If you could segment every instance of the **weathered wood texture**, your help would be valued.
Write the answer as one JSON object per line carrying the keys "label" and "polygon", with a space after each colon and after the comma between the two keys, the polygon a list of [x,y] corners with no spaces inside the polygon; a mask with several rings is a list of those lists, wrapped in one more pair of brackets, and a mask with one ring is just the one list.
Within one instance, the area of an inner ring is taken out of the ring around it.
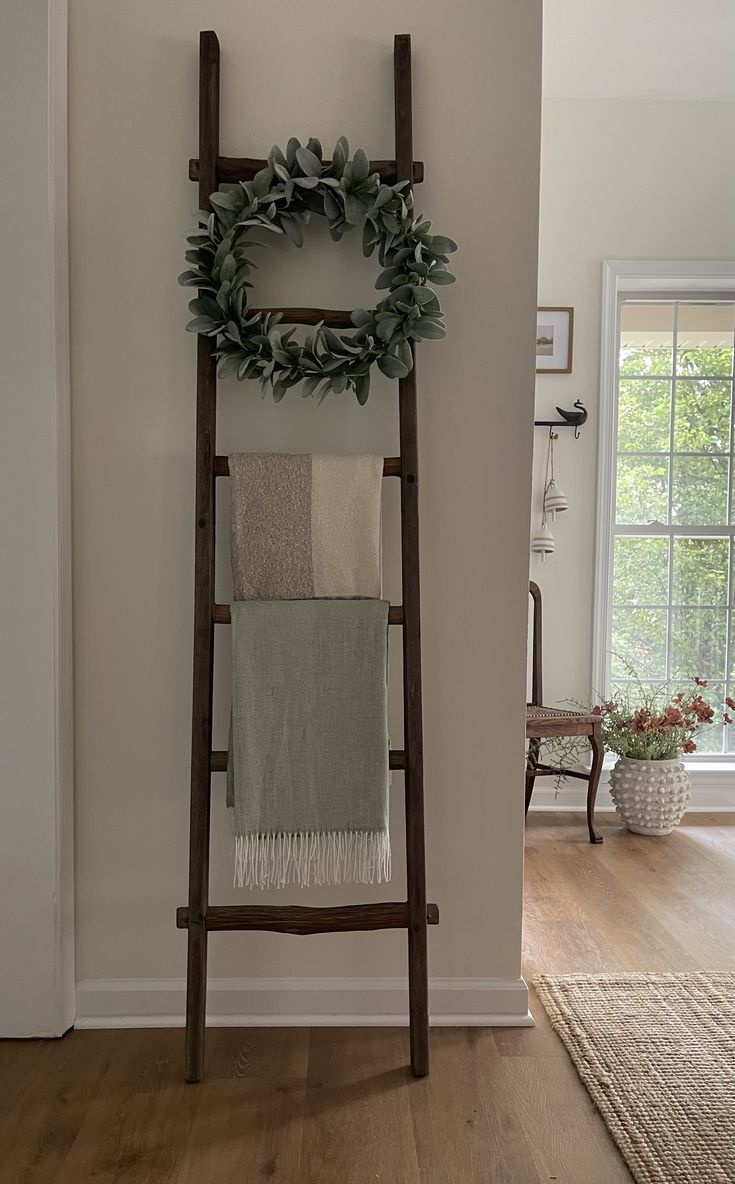
{"label": "weathered wood texture", "polygon": [[[213,750],[211,754],[211,759],[210,766],[211,772],[227,772],[228,754],[226,750]],[[389,757],[389,768],[392,770],[400,770],[406,768],[406,754],[404,750],[390,750]]]}
{"label": "weathered wood texture", "polygon": [[[401,463],[401,547],[402,565],[404,688],[404,714],[407,886],[410,915],[408,942],[411,1061],[415,1076],[425,1076],[429,1069],[428,987],[423,776],[422,703],[420,616],[418,443],[416,356],[409,376],[399,381],[399,420]],[[398,179],[410,179],[413,171],[411,44],[410,35],[398,35],[394,43],[395,147]]]}
{"label": "weathered wood texture", "polygon": [[354,329],[355,327],[352,323],[350,310],[321,309],[317,308],[296,308],[263,307],[252,309],[253,313],[257,312],[267,314],[280,313],[282,324],[315,325],[322,323],[330,329]]}
{"label": "weathered wood texture", "polygon": [[[240,158],[220,156],[217,161],[217,181],[223,183],[250,180],[266,166],[268,160],[256,158]],[[378,173],[384,184],[395,184],[398,179],[396,161],[378,160],[370,160],[370,173]],[[200,180],[200,163],[195,157],[189,160],[189,179],[193,181]],[[424,162],[413,162],[413,183],[418,184],[424,181]]]}
{"label": "weathered wood texture", "polygon": [[594,826],[595,805],[604,756],[601,726],[601,718],[599,714],[560,710],[543,706],[542,649],[542,599],[540,589],[534,581],[529,581],[529,592],[533,605],[531,642],[532,664],[532,699],[526,709],[526,738],[528,742],[525,777],[525,810],[528,815],[536,778],[540,776],[559,775],[561,770],[550,768],[538,759],[542,741],[562,737],[588,737],[592,758],[589,774],[571,770],[562,771],[571,776],[586,780],[588,785],[586,812],[590,843],[599,844],[604,840]]}
{"label": "weathered wood texture", "polygon": [[532,687],[531,704],[538,706],[543,704],[543,642],[542,619],[542,604],[540,588],[536,582],[529,580],[529,592],[532,602]]}
{"label": "weathered wood texture", "polygon": [[[180,1080],[180,1031],[170,1029],[71,1032],[61,1040],[0,1041],[0,1159],[2,1184],[210,1184],[257,1184],[377,1184],[543,1184],[631,1184],[632,1179],[541,1007],[532,1001],[535,1029],[433,1029],[431,1078],[412,1082],[404,1063],[404,1034],[400,1029],[214,1028],[208,1032],[207,1088],[191,1091]],[[583,840],[574,814],[538,812],[529,817],[526,838],[524,974],[529,983],[537,973],[735,970],[735,815],[689,815],[671,836],[657,840],[627,833],[610,814],[603,817],[604,847],[593,848]]]}
{"label": "weathered wood texture", "polygon": [[[231,609],[229,604],[215,604],[213,611],[213,620],[215,624],[231,624]],[[388,619],[388,623],[392,625],[399,625],[403,623],[403,609],[402,605],[391,605],[389,608]]]}
{"label": "weathered wood texture", "polygon": [[[206,915],[208,900],[210,824],[210,781],[209,756],[211,749],[214,636],[213,611],[215,596],[215,487],[212,470],[216,444],[216,363],[213,339],[199,335],[197,342],[196,486],[194,634],[189,870],[189,915],[187,969],[187,1022],[185,1048],[185,1073],[187,1081],[201,1080],[206,1008],[207,942]],[[216,164],[219,146],[219,81],[220,47],[214,32],[200,33],[199,132],[200,181],[199,194],[200,208],[207,209],[209,195],[216,187]]]}
{"label": "weathered wood texture", "polygon": [[[207,917],[208,930],[231,931],[260,930],[303,935],[332,932],[343,932],[408,927],[408,905],[404,902],[325,907],[236,905],[210,906]],[[427,924],[437,925],[439,921],[438,907],[434,904],[427,904]],[[188,922],[188,911],[180,908],[177,912],[177,926],[184,929]]]}
{"label": "weathered wood texture", "polygon": [[[394,904],[344,906],[338,909],[314,909],[208,905],[211,772],[227,771],[227,752],[211,750],[214,624],[231,622],[230,606],[214,604],[215,477],[230,475],[227,456],[215,456],[216,374],[213,339],[200,336],[197,390],[197,506],[194,687],[189,907],[177,910],[177,924],[188,929],[186,1080],[200,1081],[203,1073],[206,984],[207,932],[226,929],[266,929],[291,933],[319,933],[401,927],[408,929],[408,954],[411,1064],[416,1077],[428,1073],[428,1012],[427,923],[438,924],[437,905],[427,905],[425,881],[419,598],[417,423],[415,370],[399,384],[400,457],[385,458],[383,475],[401,477],[401,534],[403,605],[391,608],[388,622],[403,625],[405,750],[392,750],[389,755],[389,768],[405,770],[407,877],[407,902]],[[202,33],[200,47],[200,156],[196,169],[201,207],[205,209],[223,164],[218,155],[219,121],[219,45],[213,33]],[[386,178],[416,179],[417,173],[412,157],[410,37],[395,38],[394,57],[396,136],[396,162],[378,162]],[[321,320],[336,326],[349,326],[349,314],[337,309],[278,309],[289,322],[314,324]],[[238,161],[234,167],[245,172],[264,162]]]}
{"label": "weathered wood texture", "polygon": [[[399,456],[385,458],[383,472],[384,477],[401,477],[402,458]],[[229,461],[227,456],[219,455],[215,458],[215,477],[229,477]]]}

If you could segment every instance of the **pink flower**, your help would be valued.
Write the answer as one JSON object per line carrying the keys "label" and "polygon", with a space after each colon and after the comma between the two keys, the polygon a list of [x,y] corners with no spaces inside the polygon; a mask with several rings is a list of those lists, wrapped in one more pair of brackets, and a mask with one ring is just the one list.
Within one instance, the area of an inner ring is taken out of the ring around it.
{"label": "pink flower", "polygon": [[689,738],[683,745],[683,751],[687,753],[691,753],[695,751],[697,747],[695,742]]}
{"label": "pink flower", "polygon": [[697,676],[694,676],[693,680],[697,686],[704,687],[708,687],[708,681]]}
{"label": "pink flower", "polygon": [[727,725],[732,724],[732,716],[727,712],[723,714],[723,722]]}
{"label": "pink flower", "polygon": [[725,698],[725,702],[726,706],[732,710],[735,710],[735,699],[729,696]]}

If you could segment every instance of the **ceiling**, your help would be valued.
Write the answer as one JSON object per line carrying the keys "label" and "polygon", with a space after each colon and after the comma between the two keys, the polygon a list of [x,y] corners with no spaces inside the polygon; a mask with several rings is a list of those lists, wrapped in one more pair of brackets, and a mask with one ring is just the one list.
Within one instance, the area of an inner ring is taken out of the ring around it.
{"label": "ceiling", "polygon": [[735,0],[544,0],[544,95],[548,97],[604,97],[735,101]]}

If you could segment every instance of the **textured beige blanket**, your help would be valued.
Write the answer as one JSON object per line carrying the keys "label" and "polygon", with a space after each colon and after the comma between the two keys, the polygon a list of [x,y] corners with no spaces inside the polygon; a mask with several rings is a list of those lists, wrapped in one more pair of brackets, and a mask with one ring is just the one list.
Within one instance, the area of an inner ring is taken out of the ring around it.
{"label": "textured beige blanket", "polygon": [[228,458],[232,484],[231,543],[234,600],[260,599],[265,600],[347,597],[381,598],[382,591],[381,548],[381,501],[383,457],[361,455],[233,454]]}

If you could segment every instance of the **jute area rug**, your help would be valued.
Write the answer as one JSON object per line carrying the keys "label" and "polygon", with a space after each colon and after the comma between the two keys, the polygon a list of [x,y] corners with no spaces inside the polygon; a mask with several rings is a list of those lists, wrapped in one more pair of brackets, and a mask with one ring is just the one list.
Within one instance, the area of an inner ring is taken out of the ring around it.
{"label": "jute area rug", "polygon": [[732,1184],[735,1179],[735,975],[723,973],[542,976],[534,980],[538,996],[638,1184]]}

